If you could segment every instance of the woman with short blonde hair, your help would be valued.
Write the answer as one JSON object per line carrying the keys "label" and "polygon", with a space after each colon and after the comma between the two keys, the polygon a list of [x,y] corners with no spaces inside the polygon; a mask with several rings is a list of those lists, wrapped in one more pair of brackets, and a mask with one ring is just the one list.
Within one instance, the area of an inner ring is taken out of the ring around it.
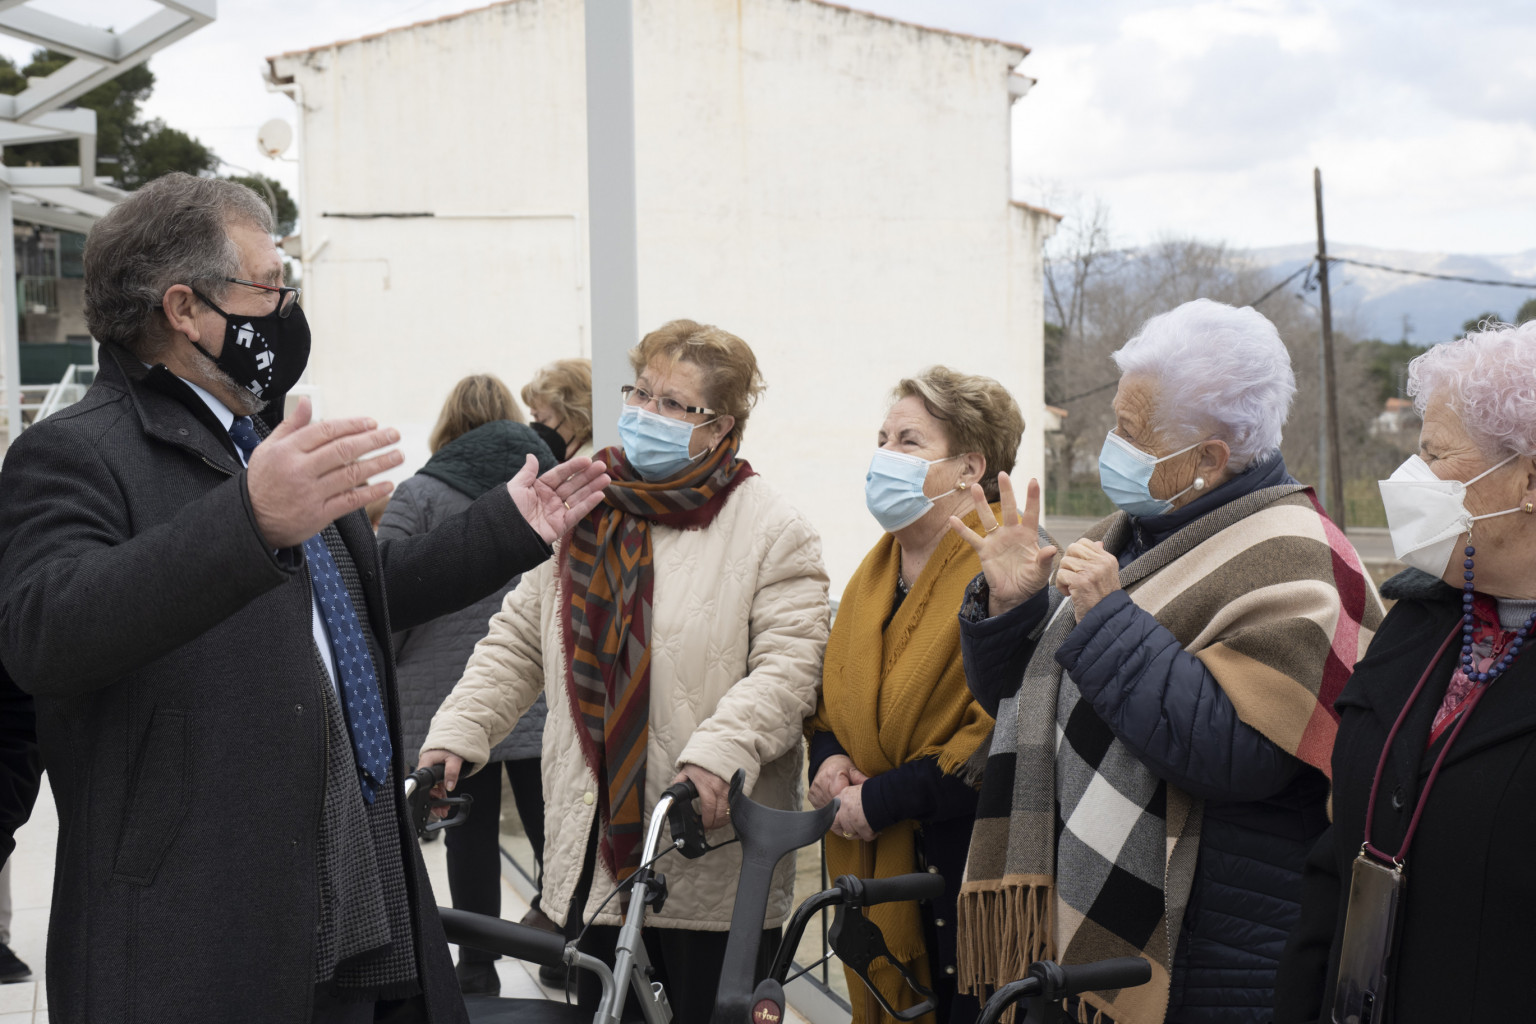
{"label": "woman with short blonde hair", "polygon": [[591,360],[586,358],[567,358],[552,362],[540,368],[521,392],[522,401],[528,406],[533,422],[559,434],[566,447],[556,454],[565,457],[591,453],[592,429],[592,381]]}
{"label": "woman with short blonde hair", "polygon": [[[966,588],[982,568],[974,552],[947,527],[953,515],[979,527],[979,517],[970,507],[975,487],[996,501],[999,473],[1012,470],[1025,425],[1012,394],[996,380],[937,366],[897,383],[866,478],[866,506],[884,532],[844,589],[824,662],[822,699],[808,729],[812,803],[820,807],[836,797],[842,802],[825,850],[830,874],[887,877],[928,868],[946,878],[946,895],[926,905],[894,904],[870,909],[894,958],[936,992],[937,1024],[974,1020],[980,1009],[977,999],[956,993],[956,903],[979,793],[963,771],[985,741],[993,722],[967,689],[957,616]],[[905,1009],[917,1001],[892,963],[873,966],[871,976],[891,1006]],[[875,999],[849,971],[855,1024],[879,1024],[884,1018]]]}
{"label": "woman with short blonde hair", "polygon": [[[465,763],[481,765],[489,751],[545,693],[544,780],[551,797],[542,908],[592,955],[611,957],[621,920],[614,888],[639,868],[641,827],[665,787],[685,777],[695,784],[712,842],[727,839],[727,784],[738,769],[753,800],[769,806],[799,810],[803,798],[801,722],[813,710],[828,625],[827,580],[816,530],[740,456],[741,427],[763,385],[751,347],[721,328],[679,320],[648,334],[630,354],[635,382],[599,399],[617,418],[621,445],[603,451],[613,479],[602,503],[579,523],[544,570],[529,573],[503,604],[428,731],[422,763],[443,762],[451,780]],[[669,860],[670,898],[646,918],[645,935],[658,982],[665,983],[677,1024],[707,1024],[714,1000],[741,861],[740,846],[727,846],[703,859]],[[791,907],[794,865],[787,858],[775,873],[764,925],[775,931]],[[599,994],[594,976],[580,972],[578,1002],[595,1011]],[[770,959],[777,942],[770,936],[760,948]]]}

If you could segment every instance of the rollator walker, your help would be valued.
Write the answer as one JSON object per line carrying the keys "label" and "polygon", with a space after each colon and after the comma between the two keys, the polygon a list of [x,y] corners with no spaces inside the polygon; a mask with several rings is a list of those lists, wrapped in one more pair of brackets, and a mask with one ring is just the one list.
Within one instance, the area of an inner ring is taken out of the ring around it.
{"label": "rollator walker", "polygon": [[[766,979],[755,982],[754,973],[774,868],[784,856],[817,842],[831,827],[840,802],[813,811],[787,811],[758,805],[743,794],[744,773],[738,771],[730,781],[730,819],[742,848],[742,865],[710,1024],[782,1024],[787,1006],[783,986],[791,979],[792,957],[808,924],[827,908],[836,911],[828,936],[834,954],[863,979],[886,1012],[903,1021],[912,1021],[934,1009],[933,996],[891,956],[879,930],[862,910],[881,903],[931,900],[943,894],[944,878],[934,873],[916,873],[881,879],[838,878],[830,888],[805,899],[790,917]],[[494,917],[439,907],[448,941],[541,965],[591,971],[603,992],[596,1013],[588,1015],[571,1002],[469,995],[465,1000],[472,1023],[482,1024],[622,1024],[626,994],[633,994],[645,1024],[671,1024],[672,1014],[664,986],[656,980],[641,934],[647,908],[660,909],[667,897],[667,879],[653,867],[673,851],[690,859],[708,854],[702,823],[692,805],[698,794],[690,782],[678,782],[664,791],[652,812],[641,854],[641,866],[614,891],[629,891],[629,901],[612,965],[582,952],[560,935]],[[1002,987],[987,1000],[976,1024],[995,1024],[1010,1007],[1023,1002],[1026,1011],[1019,1024],[1054,1024],[1068,1020],[1060,1001],[1090,991],[1132,987],[1150,981],[1150,963],[1132,956],[1069,967],[1042,960],[1031,965],[1027,976]],[[403,785],[419,833],[461,824],[470,809],[468,797],[430,798],[430,788],[442,779],[442,765],[413,771]],[[883,958],[895,966],[920,1001],[906,1010],[894,1010],[870,982],[868,969]],[[429,822],[431,806],[455,807],[453,817]]]}

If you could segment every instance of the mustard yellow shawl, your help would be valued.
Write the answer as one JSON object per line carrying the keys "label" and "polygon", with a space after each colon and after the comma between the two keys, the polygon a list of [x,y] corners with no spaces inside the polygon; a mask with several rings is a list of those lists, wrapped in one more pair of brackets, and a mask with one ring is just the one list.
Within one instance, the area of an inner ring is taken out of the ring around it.
{"label": "mustard yellow shawl", "polygon": [[[809,730],[832,732],[859,770],[872,778],[918,758],[936,758],[942,772],[958,774],[990,733],[993,721],[970,696],[961,659],[958,615],[967,585],[980,571],[979,559],[965,542],[948,531],[892,618],[901,562],[900,548],[893,536],[885,535],[868,554],[844,591],[826,649],[821,700]],[[916,870],[915,822],[894,823],[869,844],[831,833],[825,842],[829,876],[891,877]],[[867,915],[881,928],[890,949],[922,981],[930,977],[919,912],[913,902],[872,907]],[[895,970],[882,963],[871,974],[890,1004],[901,1009],[917,1002]],[[855,1024],[872,1024],[873,1000],[862,999],[863,983],[847,972]],[[964,520],[975,529],[979,521],[973,510]]]}

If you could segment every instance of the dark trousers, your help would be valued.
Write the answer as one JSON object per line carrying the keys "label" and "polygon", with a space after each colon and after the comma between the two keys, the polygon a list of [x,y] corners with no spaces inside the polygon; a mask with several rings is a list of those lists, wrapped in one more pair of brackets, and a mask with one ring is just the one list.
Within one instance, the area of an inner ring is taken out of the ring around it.
{"label": "dark trousers", "polygon": [[[709,1024],[724,960],[727,932],[644,927],[642,937],[655,972],[655,980],[663,983],[676,1024]],[[612,965],[619,933],[618,926],[593,926],[588,929],[578,945],[581,950]],[[774,928],[761,933],[753,985],[768,975],[781,936],[781,929]],[[596,1013],[601,997],[601,986],[594,974],[578,970],[577,999],[582,1012]],[[623,1020],[642,1020],[640,1008],[629,990]],[[627,979],[615,979],[619,984],[627,987]]]}
{"label": "dark trousers", "polygon": [[339,999],[324,989],[317,989],[311,1017],[312,1024],[378,1024],[383,1021],[389,1024],[424,1024],[428,1020],[424,998],[420,996],[399,1000],[354,1002]]}
{"label": "dark trousers", "polygon": [[[464,824],[444,831],[444,838],[451,903],[454,908],[499,917],[501,908],[502,882],[499,834],[502,764],[512,788],[513,796],[537,863],[536,884],[542,887],[544,834],[544,812],[540,759],[533,758],[488,765],[476,774],[461,780],[454,794],[473,796],[472,810]],[[489,962],[498,958],[495,954],[466,947],[460,949],[460,962]]]}

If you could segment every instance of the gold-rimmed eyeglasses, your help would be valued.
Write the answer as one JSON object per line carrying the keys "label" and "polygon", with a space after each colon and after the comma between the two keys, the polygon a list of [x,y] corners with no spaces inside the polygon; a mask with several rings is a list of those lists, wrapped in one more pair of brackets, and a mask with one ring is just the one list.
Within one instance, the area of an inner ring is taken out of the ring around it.
{"label": "gold-rimmed eyeglasses", "polygon": [[715,411],[711,408],[690,406],[669,397],[657,396],[646,389],[637,385],[624,385],[620,387],[626,404],[638,407],[643,407],[654,402],[658,410],[661,414],[670,418],[680,419],[687,414],[715,415]]}

